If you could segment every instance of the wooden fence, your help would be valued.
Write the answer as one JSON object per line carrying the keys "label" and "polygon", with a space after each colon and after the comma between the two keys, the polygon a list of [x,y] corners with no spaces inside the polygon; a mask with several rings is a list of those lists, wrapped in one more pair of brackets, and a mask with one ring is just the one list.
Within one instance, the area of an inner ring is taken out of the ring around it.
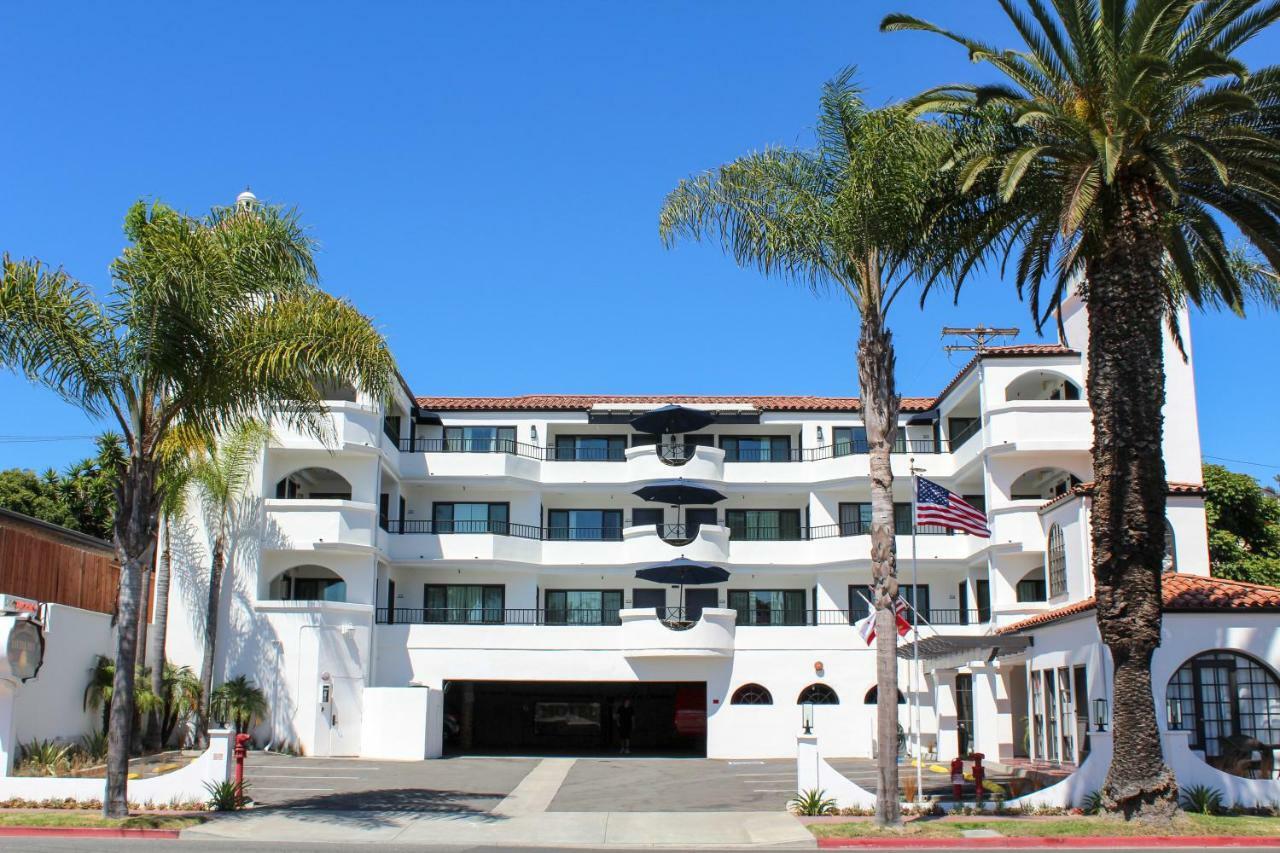
{"label": "wooden fence", "polygon": [[119,571],[112,546],[95,538],[36,520],[20,514],[0,510],[0,592],[105,613],[113,613],[115,609]]}

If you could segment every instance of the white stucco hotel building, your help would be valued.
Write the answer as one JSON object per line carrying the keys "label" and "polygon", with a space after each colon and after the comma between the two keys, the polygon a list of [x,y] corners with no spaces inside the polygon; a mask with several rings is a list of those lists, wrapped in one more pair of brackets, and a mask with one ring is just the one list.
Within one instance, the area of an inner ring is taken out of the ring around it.
{"label": "white stucco hotel building", "polygon": [[[218,680],[245,673],[267,689],[271,710],[256,739],[314,754],[426,759],[448,753],[584,753],[618,751],[617,708],[628,697],[634,710],[633,752],[730,758],[794,756],[802,702],[815,702],[815,731],[828,755],[870,756],[874,745],[874,654],[850,624],[866,611],[858,593],[870,582],[867,457],[857,398],[545,395],[504,398],[413,397],[405,387],[385,407],[354,393],[335,393],[328,444],[278,424],[238,518],[219,631]],[[919,683],[904,652],[900,683],[920,700],[924,748],[945,761],[960,750],[1074,763],[1089,746],[1082,730],[1106,723],[1110,666],[1092,620],[1088,536],[1091,418],[1085,392],[1087,330],[1083,308],[1074,299],[1065,306],[1061,343],[996,347],[975,358],[936,394],[903,399],[899,447],[894,457],[900,579],[924,618]],[[1209,580],[1193,371],[1170,344],[1166,354],[1165,456],[1170,496],[1166,639],[1154,665],[1161,722],[1211,760],[1234,730],[1280,744],[1279,599],[1264,590]],[[173,534],[176,546],[169,658],[198,667],[208,540],[197,512]],[[987,511],[991,538],[919,530],[917,587],[911,587],[910,460],[924,475]],[[712,426],[659,440],[630,428],[631,418],[671,402],[713,413]],[[680,590],[635,579],[635,571],[682,558],[726,569],[724,584]],[[715,489],[724,500],[679,508],[640,500],[636,489],[672,478]],[[1214,702],[1213,679],[1248,685],[1249,702]]]}

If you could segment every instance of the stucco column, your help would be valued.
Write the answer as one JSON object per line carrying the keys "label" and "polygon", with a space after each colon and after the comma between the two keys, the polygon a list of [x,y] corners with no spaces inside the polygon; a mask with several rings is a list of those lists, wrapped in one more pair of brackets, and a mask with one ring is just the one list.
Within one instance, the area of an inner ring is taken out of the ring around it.
{"label": "stucco column", "polygon": [[19,686],[16,682],[6,679],[0,679],[0,776],[9,776],[17,757],[18,747],[16,729],[16,697]]}
{"label": "stucco column", "polygon": [[1013,757],[1013,726],[1012,707],[1005,679],[1002,670],[994,666],[972,667],[974,716],[973,749],[990,758],[1009,759]]}
{"label": "stucco column", "polygon": [[945,763],[958,754],[959,746],[957,732],[957,718],[955,698],[955,683],[956,669],[939,669],[934,671],[935,687],[935,706],[937,722],[937,756],[939,761]]}

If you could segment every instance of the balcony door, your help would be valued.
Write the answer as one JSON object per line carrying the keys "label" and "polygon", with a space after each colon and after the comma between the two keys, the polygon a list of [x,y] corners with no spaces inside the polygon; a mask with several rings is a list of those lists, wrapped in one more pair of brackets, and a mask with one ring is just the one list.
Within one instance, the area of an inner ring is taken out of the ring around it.
{"label": "balcony door", "polygon": [[509,512],[509,505],[505,503],[484,503],[438,502],[433,504],[433,520],[435,532],[440,534],[455,533],[490,533],[504,535],[508,532]]}
{"label": "balcony door", "polygon": [[667,590],[663,588],[637,588],[632,590],[632,607],[638,609],[655,608],[658,618],[665,618],[666,612],[666,602]]}
{"label": "balcony door", "polygon": [[685,618],[690,621],[695,621],[701,618],[703,610],[707,608],[715,609],[718,605],[718,590],[711,588],[699,588],[685,587],[684,595]]}

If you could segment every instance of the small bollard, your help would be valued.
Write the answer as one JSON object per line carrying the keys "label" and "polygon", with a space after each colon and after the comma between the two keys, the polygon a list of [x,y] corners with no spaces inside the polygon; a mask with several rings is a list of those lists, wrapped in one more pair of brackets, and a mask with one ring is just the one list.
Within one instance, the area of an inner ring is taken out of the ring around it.
{"label": "small bollard", "polygon": [[238,803],[242,808],[244,804],[244,762],[247,755],[247,744],[250,739],[250,735],[246,733],[238,733],[235,737],[235,744],[233,754],[235,762],[234,780],[236,786]]}
{"label": "small bollard", "polygon": [[950,771],[952,786],[953,800],[957,803],[961,802],[963,798],[963,784],[964,780],[963,759],[958,756],[951,761]]}
{"label": "small bollard", "polygon": [[978,803],[982,802],[984,795],[985,770],[982,763],[985,754],[979,753],[972,753],[973,764],[973,768],[972,772],[974,780],[975,786],[976,799]]}

